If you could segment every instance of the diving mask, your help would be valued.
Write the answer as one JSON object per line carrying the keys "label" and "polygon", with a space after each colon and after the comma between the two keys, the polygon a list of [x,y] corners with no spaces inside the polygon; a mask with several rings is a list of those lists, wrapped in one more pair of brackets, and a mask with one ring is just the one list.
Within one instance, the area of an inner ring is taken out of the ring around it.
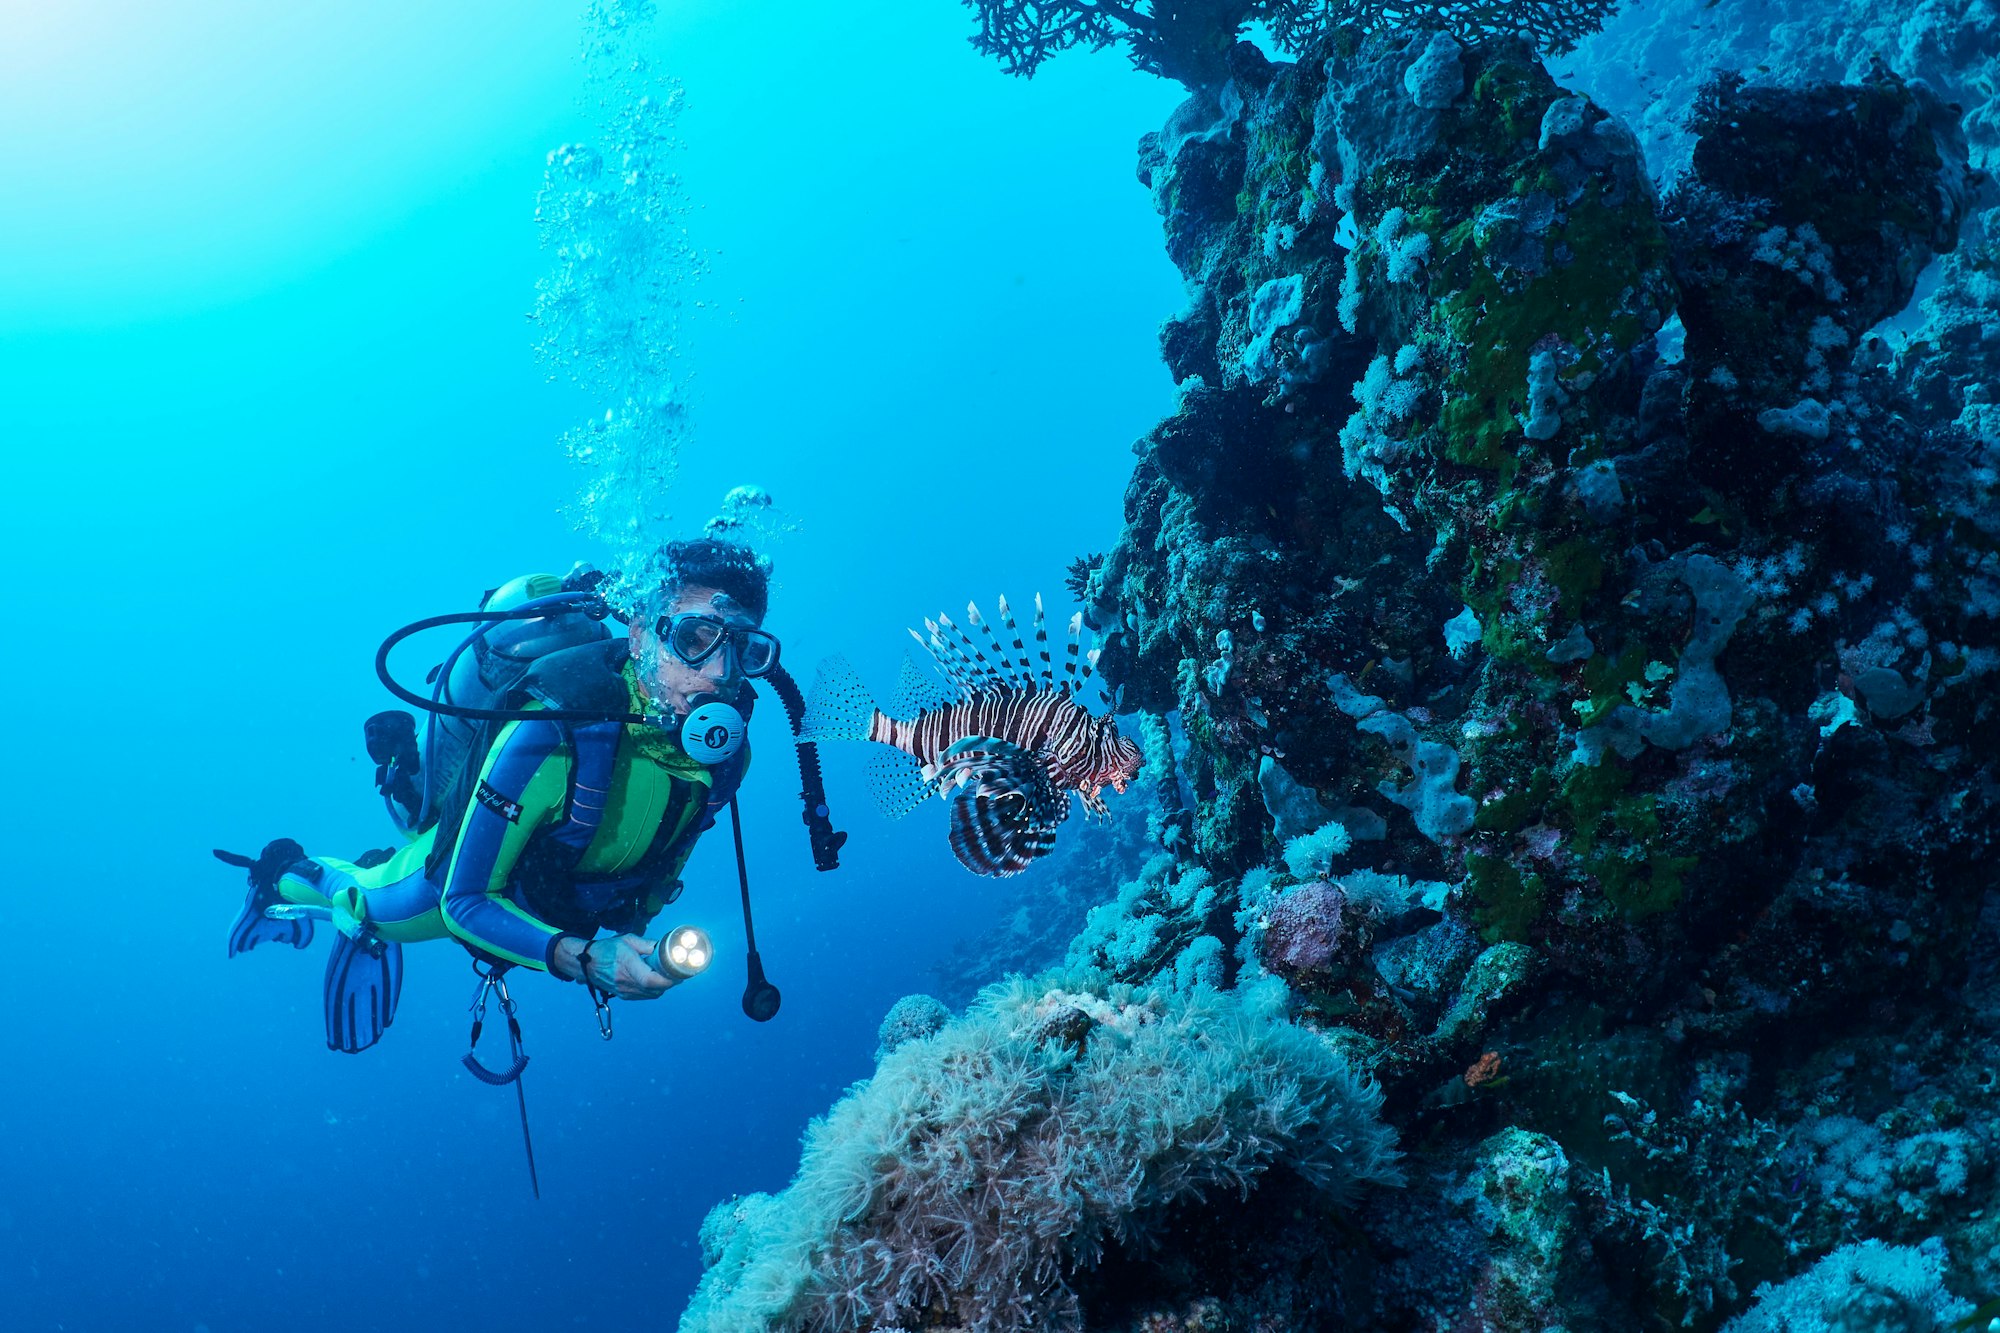
{"label": "diving mask", "polygon": [[780,643],[776,636],[757,628],[735,625],[718,617],[698,612],[660,616],[655,626],[658,637],[678,659],[693,668],[699,668],[727,646],[733,649],[736,668],[744,677],[755,678],[766,676],[778,663]]}

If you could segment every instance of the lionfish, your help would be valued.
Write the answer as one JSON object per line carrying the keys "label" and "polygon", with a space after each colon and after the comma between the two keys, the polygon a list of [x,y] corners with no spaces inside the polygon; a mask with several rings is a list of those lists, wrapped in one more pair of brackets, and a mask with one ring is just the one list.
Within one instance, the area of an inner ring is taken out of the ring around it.
{"label": "lionfish", "polygon": [[1099,649],[1080,654],[1082,615],[1072,615],[1060,674],[1052,661],[1041,597],[1036,595],[1033,633],[1040,670],[1034,665],[1005,597],[998,599],[999,621],[1011,640],[1011,654],[974,604],[967,606],[968,624],[984,633],[990,653],[945,614],[924,622],[926,634],[910,631],[948,683],[949,692],[905,657],[891,715],[878,709],[847,662],[831,657],[822,664],[807,711],[802,738],[869,740],[892,749],[877,754],[871,774],[877,798],[890,818],[900,818],[936,794],[949,805],[949,843],[960,862],[977,875],[1012,876],[1051,850],[1075,792],[1089,816],[1106,817],[1105,786],[1122,794],[1140,767],[1140,749],[1120,734],[1112,713],[1092,714],[1079,698],[1096,666]]}

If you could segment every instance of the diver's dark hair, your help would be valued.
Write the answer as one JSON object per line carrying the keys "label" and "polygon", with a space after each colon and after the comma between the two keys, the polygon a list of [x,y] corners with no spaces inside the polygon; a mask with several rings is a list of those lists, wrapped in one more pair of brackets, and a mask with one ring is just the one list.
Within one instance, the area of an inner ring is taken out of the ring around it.
{"label": "diver's dark hair", "polygon": [[707,537],[670,542],[661,547],[646,564],[650,595],[669,603],[688,587],[711,587],[727,595],[761,621],[768,608],[770,562],[744,545]]}

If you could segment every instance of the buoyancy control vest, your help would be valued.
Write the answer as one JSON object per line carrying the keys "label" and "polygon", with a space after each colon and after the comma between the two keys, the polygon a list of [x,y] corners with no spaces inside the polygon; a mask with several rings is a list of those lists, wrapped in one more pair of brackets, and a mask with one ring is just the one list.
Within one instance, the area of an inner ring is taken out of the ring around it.
{"label": "buoyancy control vest", "polygon": [[[708,785],[675,778],[675,795],[640,859],[626,871],[592,876],[577,870],[605,815],[604,804],[578,799],[578,790],[609,793],[624,723],[606,722],[559,724],[573,754],[564,821],[529,843],[513,876],[530,909],[554,926],[578,931],[597,926],[621,932],[639,928],[647,898],[735,796],[748,763],[749,748],[742,746],[709,768]],[[533,662],[518,691],[556,711],[611,711],[625,706],[629,697],[624,668],[630,653],[624,641],[612,640],[557,650]],[[746,686],[736,706],[745,723],[754,709],[755,693]],[[698,799],[703,806],[692,818],[675,819],[672,812]],[[663,901],[673,901],[677,887]]]}

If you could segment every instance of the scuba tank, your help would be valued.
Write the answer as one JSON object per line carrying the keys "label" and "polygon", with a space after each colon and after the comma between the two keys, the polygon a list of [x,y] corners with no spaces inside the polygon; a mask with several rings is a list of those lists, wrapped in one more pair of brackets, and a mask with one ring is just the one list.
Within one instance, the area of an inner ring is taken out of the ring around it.
{"label": "scuba tank", "polygon": [[491,614],[515,611],[532,602],[579,590],[550,574],[529,574],[510,580],[482,597],[475,629],[426,679],[433,688],[430,700],[417,700],[428,716],[420,746],[413,717],[397,709],[369,717],[364,729],[368,753],[377,765],[376,782],[392,820],[405,835],[413,837],[436,825],[444,812],[462,808],[492,733],[493,720],[470,714],[506,708],[538,659],[555,652],[611,638],[611,630],[584,606],[559,604],[533,618],[503,619]]}
{"label": "scuba tank", "polygon": [[[559,650],[608,639],[612,634],[603,622],[577,609],[557,608],[534,619],[489,621],[476,629],[432,675],[435,702],[475,709],[501,709],[524,681],[537,658]],[[461,804],[474,777],[474,761],[483,755],[490,722],[431,710],[419,759],[423,797],[415,818],[402,826],[406,834],[418,834],[434,822],[438,811]],[[481,612],[508,611],[567,590],[564,581],[548,574],[529,574],[512,579],[486,594],[478,608]]]}

